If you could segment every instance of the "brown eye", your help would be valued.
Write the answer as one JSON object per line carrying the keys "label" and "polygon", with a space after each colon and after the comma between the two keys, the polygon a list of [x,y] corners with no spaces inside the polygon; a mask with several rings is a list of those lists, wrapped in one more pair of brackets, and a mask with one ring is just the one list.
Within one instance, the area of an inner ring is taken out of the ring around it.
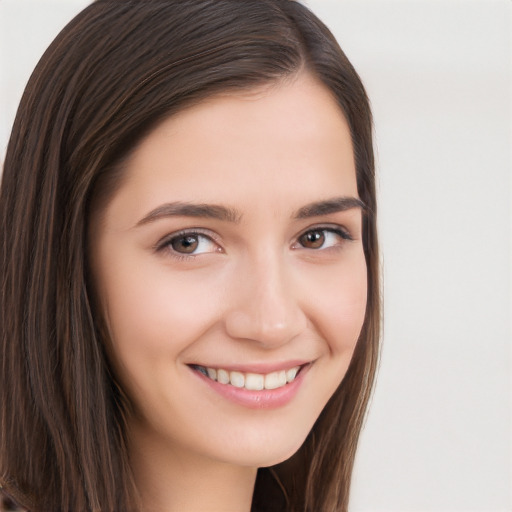
{"label": "brown eye", "polygon": [[344,243],[353,240],[353,239],[349,232],[340,227],[324,227],[320,228],[312,229],[302,234],[297,240],[297,245],[293,247],[297,249],[299,245],[303,248],[310,250],[316,249],[317,250],[322,250],[337,247],[342,247]]}
{"label": "brown eye", "polygon": [[199,237],[196,235],[186,235],[184,236],[180,236],[171,240],[170,244],[173,250],[180,253],[186,254],[190,254],[194,252],[197,248],[199,244]]}
{"label": "brown eye", "polygon": [[157,251],[166,251],[163,253],[180,258],[194,257],[203,254],[209,253],[222,252],[221,247],[209,235],[187,230],[186,232],[178,232],[165,238],[161,243],[156,246]]}
{"label": "brown eye", "polygon": [[325,242],[325,230],[317,230],[313,231],[309,231],[302,235],[299,239],[300,244],[305,248],[316,249],[322,247]]}

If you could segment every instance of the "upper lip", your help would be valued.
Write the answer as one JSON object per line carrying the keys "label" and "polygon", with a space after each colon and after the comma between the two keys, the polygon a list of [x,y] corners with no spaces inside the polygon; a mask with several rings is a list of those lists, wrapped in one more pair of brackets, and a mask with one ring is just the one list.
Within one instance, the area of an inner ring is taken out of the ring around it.
{"label": "upper lip", "polygon": [[233,364],[232,363],[226,364],[221,363],[219,364],[215,364],[193,363],[189,366],[201,366],[206,368],[221,369],[228,371],[238,371],[244,373],[250,373],[265,374],[278,371],[287,370],[298,366],[302,366],[312,362],[311,360],[291,360],[283,362],[263,363]]}

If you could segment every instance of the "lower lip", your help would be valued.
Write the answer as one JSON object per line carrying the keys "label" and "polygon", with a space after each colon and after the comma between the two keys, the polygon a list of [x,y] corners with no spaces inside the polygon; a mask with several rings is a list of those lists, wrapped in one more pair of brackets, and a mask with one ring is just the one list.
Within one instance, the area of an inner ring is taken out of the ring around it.
{"label": "lower lip", "polygon": [[192,372],[212,389],[225,398],[237,404],[253,409],[273,409],[281,407],[287,404],[294,398],[298,391],[307,372],[309,371],[311,364],[304,366],[294,380],[282,387],[276,389],[270,390],[263,389],[258,391],[248,390],[244,388],[238,388],[229,384],[222,384],[209,378],[201,373],[191,368]]}

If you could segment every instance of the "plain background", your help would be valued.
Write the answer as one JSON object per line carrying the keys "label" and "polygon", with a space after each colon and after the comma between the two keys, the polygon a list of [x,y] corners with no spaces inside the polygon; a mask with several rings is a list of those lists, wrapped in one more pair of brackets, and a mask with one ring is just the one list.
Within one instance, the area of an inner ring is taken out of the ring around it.
{"label": "plain background", "polygon": [[[327,23],[360,74],[372,100],[375,122],[385,309],[383,351],[377,385],[358,454],[350,509],[355,512],[499,512],[512,510],[511,337],[511,171],[512,1],[501,0],[310,0],[305,2]],[[89,1],[81,0],[0,0],[0,161],[3,157],[16,107],[31,70],[55,34]]]}

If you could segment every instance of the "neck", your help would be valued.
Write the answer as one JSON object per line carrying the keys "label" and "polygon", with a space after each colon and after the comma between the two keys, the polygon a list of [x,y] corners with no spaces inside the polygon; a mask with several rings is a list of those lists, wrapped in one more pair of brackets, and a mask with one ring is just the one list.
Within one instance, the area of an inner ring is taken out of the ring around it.
{"label": "neck", "polygon": [[236,466],[208,458],[180,447],[166,445],[158,442],[152,437],[137,434],[131,437],[130,457],[136,485],[139,492],[141,504],[140,508],[141,512],[181,512],[185,511],[218,512],[250,512],[253,492],[257,468]]}

